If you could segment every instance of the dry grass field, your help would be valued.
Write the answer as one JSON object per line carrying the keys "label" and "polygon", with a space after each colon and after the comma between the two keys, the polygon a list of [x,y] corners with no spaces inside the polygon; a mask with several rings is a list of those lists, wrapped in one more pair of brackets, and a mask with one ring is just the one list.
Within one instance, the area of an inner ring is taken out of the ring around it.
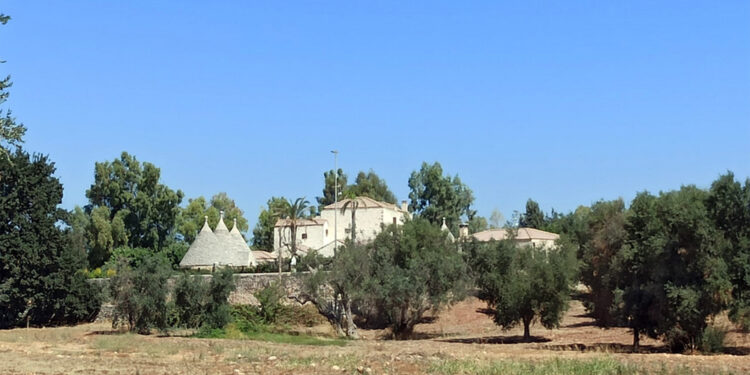
{"label": "dry grass field", "polygon": [[[284,344],[253,340],[199,339],[173,333],[168,336],[143,336],[113,332],[108,324],[98,323],[73,327],[20,329],[0,331],[0,374],[323,374],[344,373],[401,374],[434,373],[532,374],[585,373],[746,374],[750,373],[750,336],[732,331],[728,336],[728,354],[706,356],[666,353],[658,341],[644,340],[644,352],[635,355],[629,352],[630,334],[624,329],[601,329],[593,326],[579,302],[575,301],[559,329],[547,330],[537,326],[532,327],[533,343],[520,343],[521,330],[504,331],[495,326],[490,318],[480,312],[484,305],[473,297],[418,325],[415,339],[407,341],[384,340],[382,331],[363,330],[364,339],[331,346]],[[328,327],[320,326],[300,331],[324,335]]]}

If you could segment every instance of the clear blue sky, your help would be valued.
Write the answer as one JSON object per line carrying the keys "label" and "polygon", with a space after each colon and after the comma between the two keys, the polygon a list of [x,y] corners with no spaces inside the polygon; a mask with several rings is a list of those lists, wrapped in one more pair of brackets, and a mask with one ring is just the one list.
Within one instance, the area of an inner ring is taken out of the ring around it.
{"label": "clear blue sky", "polygon": [[455,2],[351,1],[333,2],[161,1],[50,1],[2,0],[0,11],[14,17],[0,32],[0,74],[11,74],[14,82],[7,105],[28,128],[26,149],[49,154],[65,187],[64,208],[86,203],[85,192],[92,182],[94,161],[112,160],[125,150],[161,168],[163,182],[194,197],[225,191],[235,199],[253,225],[259,210],[270,196],[320,196],[324,171],[333,167],[332,149],[340,150],[339,165],[353,178],[357,171],[372,169],[386,180],[399,199],[408,198],[407,176],[424,161],[439,161],[448,173],[457,174],[476,194],[475,208],[486,217],[497,207],[508,219],[531,196],[546,210],[567,211],[599,199],[632,198],[636,192],[674,189],[685,183],[704,187],[728,169],[743,179],[750,175],[750,1],[581,1]]}

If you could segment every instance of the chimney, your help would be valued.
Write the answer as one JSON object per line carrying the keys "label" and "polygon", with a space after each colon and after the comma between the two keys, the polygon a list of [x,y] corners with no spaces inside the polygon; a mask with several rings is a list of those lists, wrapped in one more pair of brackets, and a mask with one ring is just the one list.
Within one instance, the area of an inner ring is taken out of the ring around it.
{"label": "chimney", "polygon": [[408,212],[408,207],[407,202],[406,200],[402,200],[401,203],[401,209],[406,212]]}
{"label": "chimney", "polygon": [[459,238],[461,239],[468,238],[469,236],[469,231],[468,224],[466,223],[461,223],[459,226]]}

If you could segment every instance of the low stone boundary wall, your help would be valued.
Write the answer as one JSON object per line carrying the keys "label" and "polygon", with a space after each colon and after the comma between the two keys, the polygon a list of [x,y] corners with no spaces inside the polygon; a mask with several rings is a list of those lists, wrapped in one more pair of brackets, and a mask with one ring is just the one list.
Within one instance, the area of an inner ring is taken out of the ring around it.
{"label": "low stone boundary wall", "polygon": [[[258,302],[254,294],[280,280],[278,273],[244,273],[244,274],[233,274],[236,288],[229,296],[229,302],[236,305],[245,304],[257,305]],[[287,273],[281,274],[281,279],[287,298],[292,299],[299,296],[302,286],[304,277],[308,274],[307,272],[297,273]],[[103,278],[98,279],[91,279],[89,282],[99,285],[104,293],[104,298],[101,310],[96,320],[106,320],[111,319],[113,308],[109,294],[109,279]],[[191,277],[197,277],[204,278],[208,283],[213,275],[195,275]],[[171,277],[168,282],[170,290],[178,277]]]}

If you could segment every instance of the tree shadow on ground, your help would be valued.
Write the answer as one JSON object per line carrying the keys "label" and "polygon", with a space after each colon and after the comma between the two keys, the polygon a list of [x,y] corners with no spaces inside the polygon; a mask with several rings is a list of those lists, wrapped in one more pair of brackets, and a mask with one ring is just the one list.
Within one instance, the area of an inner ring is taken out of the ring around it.
{"label": "tree shadow on ground", "polygon": [[551,339],[539,336],[532,336],[526,341],[522,335],[515,335],[513,336],[493,336],[487,337],[465,338],[461,338],[438,340],[438,341],[450,343],[479,344],[505,344],[538,343],[550,342]]}
{"label": "tree shadow on ground", "polygon": [[127,331],[121,330],[111,329],[113,330],[100,330],[88,332],[83,336],[104,335],[121,335],[127,333]]}
{"label": "tree shadow on ground", "polygon": [[596,326],[595,322],[591,321],[583,321],[585,322],[574,323],[563,326],[562,328],[573,328],[588,327],[592,327]]}
{"label": "tree shadow on ground", "polygon": [[134,332],[129,332],[128,330],[114,329],[111,330],[100,330],[88,332],[83,336],[112,336],[125,335],[129,333],[136,334],[142,336],[148,336],[161,338],[168,337],[192,337],[195,333],[188,330],[182,331],[165,332],[153,331],[147,334],[140,333]]}
{"label": "tree shadow on ground", "polygon": [[[611,353],[633,353],[633,349],[632,345],[629,345],[617,343],[594,343],[590,344],[576,343],[571,344],[549,345],[543,345],[538,348],[542,349],[556,351],[569,351],[588,352]],[[638,353],[669,353],[669,349],[665,346],[641,345]]]}
{"label": "tree shadow on ground", "polygon": [[736,347],[724,347],[722,354],[734,355],[739,356],[745,356],[750,355],[750,347],[738,347],[734,346]]}

